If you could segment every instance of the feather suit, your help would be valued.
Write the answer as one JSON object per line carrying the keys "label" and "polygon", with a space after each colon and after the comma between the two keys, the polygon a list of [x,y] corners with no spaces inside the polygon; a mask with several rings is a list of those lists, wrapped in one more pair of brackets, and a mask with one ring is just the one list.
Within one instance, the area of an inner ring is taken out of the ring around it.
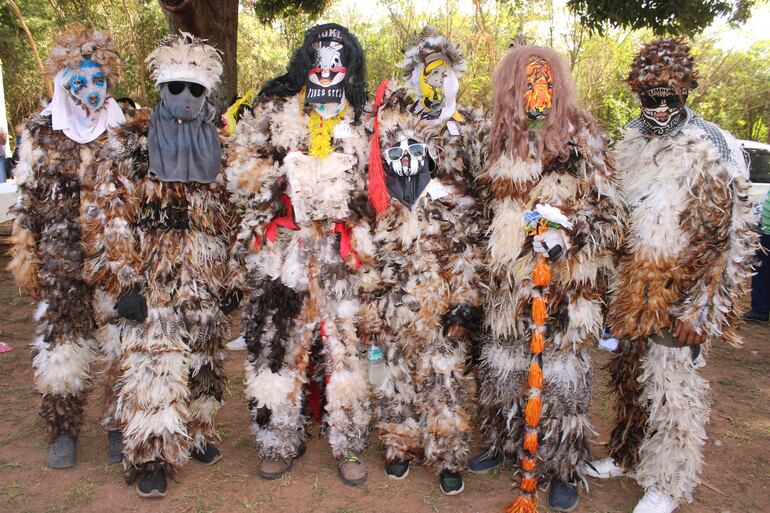
{"label": "feather suit", "polygon": [[[389,182],[402,181],[404,189],[414,187],[414,194],[393,192],[385,210],[378,215],[373,234],[375,253],[373,264],[363,275],[360,332],[375,336],[384,349],[387,372],[385,381],[375,389],[376,399],[375,417],[386,451],[386,461],[417,461],[435,465],[438,471],[458,472],[465,467],[472,433],[470,418],[476,383],[467,365],[471,353],[469,343],[481,325],[479,281],[482,264],[480,243],[484,230],[480,207],[474,198],[473,170],[479,168],[480,148],[476,130],[482,123],[478,112],[466,112],[466,122],[457,124],[460,133],[451,136],[445,124],[430,127],[407,109],[412,101],[407,89],[392,83],[385,92],[379,116],[379,142],[383,152],[407,140],[426,144],[435,169],[400,178],[390,169],[387,176]],[[466,328],[466,335],[450,336],[446,331],[455,324]]]}
{"label": "feather suit", "polygon": [[739,303],[751,272],[752,256],[755,250],[755,216],[747,196],[747,169],[740,147],[730,135],[687,110],[687,122],[673,134],[652,137],[643,133],[640,121],[632,122],[614,150],[621,189],[631,211],[609,312],[609,322],[613,333],[622,343],[610,366],[616,397],[617,425],[612,434],[609,453],[622,468],[632,471],[641,486],[655,489],[680,502],[690,502],[703,464],[703,448],[710,408],[708,381],[699,375],[691,347],[680,347],[669,333],[675,321],[687,321],[708,339],[721,338],[734,345],[741,343],[734,329],[740,314]]}
{"label": "feather suit", "polygon": [[[352,106],[341,114],[334,132],[311,141],[309,124],[314,111],[301,94],[288,97],[258,97],[252,113],[244,115],[230,147],[228,178],[234,202],[239,206],[242,222],[233,254],[234,269],[243,269],[238,282],[245,294],[241,327],[248,349],[245,384],[252,417],[252,432],[262,459],[289,459],[297,456],[305,438],[306,386],[312,377],[309,367],[314,344],[320,339],[322,357],[315,371],[325,376],[326,412],[329,440],[335,457],[341,458],[364,448],[369,433],[370,415],[369,391],[354,322],[358,309],[356,269],[372,255],[365,181],[367,138],[362,124],[355,122]],[[328,155],[321,157],[307,154],[313,141],[327,147]]]}
{"label": "feather suit", "polygon": [[525,430],[524,406],[529,394],[527,383],[530,366],[530,343],[533,327],[531,305],[537,294],[532,280],[536,259],[531,236],[526,234],[524,213],[539,204],[548,204],[558,208],[572,221],[573,228],[564,232],[568,248],[560,259],[551,263],[552,278],[546,290],[548,303],[542,359],[542,417],[539,423],[538,467],[536,473],[539,479],[576,480],[579,464],[590,459],[589,441],[593,428],[588,416],[593,376],[589,348],[601,331],[603,322],[603,298],[613,266],[613,256],[620,243],[623,209],[613,174],[612,162],[607,158],[607,138],[586,115],[578,113],[564,154],[554,154],[545,147],[539,159],[535,150],[543,132],[529,131],[529,156],[524,159],[503,154],[487,166],[480,180],[488,186],[491,216],[488,245],[489,290],[484,304],[488,334],[483,346],[479,365],[481,428],[490,451],[520,459]]}
{"label": "feather suit", "polygon": [[102,150],[102,165],[95,188],[99,230],[90,237],[88,269],[92,280],[100,285],[113,300],[136,287],[146,299],[148,314],[145,322],[121,321],[122,355],[118,416],[124,431],[124,462],[128,476],[158,468],[173,470],[186,462],[192,448],[200,450],[217,437],[214,418],[222,404],[226,380],[223,367],[224,343],[229,335],[229,322],[220,308],[220,300],[227,291],[230,281],[228,257],[237,225],[237,218],[230,204],[223,170],[211,184],[195,182],[163,182],[148,172],[148,134],[150,110],[138,111],[124,126],[111,132],[108,144]]}
{"label": "feather suit", "polygon": [[64,434],[76,435],[82,422],[84,393],[90,377],[89,367],[97,359],[96,324],[92,287],[83,279],[83,267],[86,255],[83,245],[84,232],[81,215],[84,207],[81,194],[96,162],[97,149],[106,142],[106,134],[87,144],[81,144],[52,129],[51,116],[35,115],[27,124],[21,138],[20,157],[16,170],[19,195],[13,211],[15,215],[13,230],[10,269],[18,285],[25,288],[40,301],[34,317],[38,323],[38,335],[32,345],[35,388],[43,395],[41,413],[51,439]]}

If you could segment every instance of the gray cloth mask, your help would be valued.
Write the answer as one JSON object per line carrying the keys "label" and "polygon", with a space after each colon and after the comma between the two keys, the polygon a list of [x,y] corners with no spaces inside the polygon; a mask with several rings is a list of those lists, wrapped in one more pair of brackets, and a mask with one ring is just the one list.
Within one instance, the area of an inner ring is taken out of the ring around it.
{"label": "gray cloth mask", "polygon": [[213,122],[216,114],[214,107],[206,100],[206,94],[201,94],[196,97],[190,91],[189,85],[176,95],[169,91],[168,84],[161,84],[160,91],[161,101],[151,115],[148,137],[149,163],[150,173],[160,180],[166,182],[188,182],[211,183],[215,180],[221,166],[221,145],[218,132]]}

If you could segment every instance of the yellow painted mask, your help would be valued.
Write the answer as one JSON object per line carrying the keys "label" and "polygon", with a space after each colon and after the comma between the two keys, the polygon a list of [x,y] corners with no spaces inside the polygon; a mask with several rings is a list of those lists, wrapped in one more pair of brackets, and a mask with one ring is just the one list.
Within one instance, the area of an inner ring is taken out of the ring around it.
{"label": "yellow painted mask", "polygon": [[537,120],[544,119],[548,114],[552,108],[553,86],[553,77],[550,64],[544,59],[540,58],[535,58],[527,64],[527,89],[525,93],[526,110],[528,118],[532,120]]}
{"label": "yellow painted mask", "polygon": [[422,98],[422,105],[425,113],[434,114],[436,118],[441,112],[444,106],[445,97],[444,88],[444,81],[448,67],[445,61],[441,59],[437,59],[426,64],[420,76],[419,85]]}

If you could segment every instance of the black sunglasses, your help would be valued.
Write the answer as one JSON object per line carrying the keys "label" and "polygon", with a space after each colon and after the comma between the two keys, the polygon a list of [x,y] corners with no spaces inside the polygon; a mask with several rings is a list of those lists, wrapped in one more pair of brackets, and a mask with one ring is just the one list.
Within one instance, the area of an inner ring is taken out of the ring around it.
{"label": "black sunglasses", "polygon": [[664,101],[667,106],[673,108],[678,108],[684,105],[687,98],[687,94],[680,96],[676,94],[663,96],[653,96],[643,93],[640,96],[641,103],[644,108],[650,109],[659,107]]}
{"label": "black sunglasses", "polygon": [[189,87],[190,93],[195,97],[200,97],[205,91],[205,87],[199,84],[190,82],[178,81],[172,81],[167,83],[167,87],[170,93],[174,95],[177,95],[183,92],[185,88]]}

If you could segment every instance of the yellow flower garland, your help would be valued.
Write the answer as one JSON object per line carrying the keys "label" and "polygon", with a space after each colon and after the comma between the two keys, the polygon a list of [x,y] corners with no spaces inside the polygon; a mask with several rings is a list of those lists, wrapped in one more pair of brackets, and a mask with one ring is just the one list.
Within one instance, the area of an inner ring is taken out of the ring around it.
{"label": "yellow flower garland", "polygon": [[333,150],[331,142],[333,131],[346,114],[347,106],[342,111],[333,117],[328,119],[323,119],[317,111],[313,110],[310,116],[309,124],[310,138],[310,143],[308,151],[309,155],[314,157],[323,158],[329,155]]}

